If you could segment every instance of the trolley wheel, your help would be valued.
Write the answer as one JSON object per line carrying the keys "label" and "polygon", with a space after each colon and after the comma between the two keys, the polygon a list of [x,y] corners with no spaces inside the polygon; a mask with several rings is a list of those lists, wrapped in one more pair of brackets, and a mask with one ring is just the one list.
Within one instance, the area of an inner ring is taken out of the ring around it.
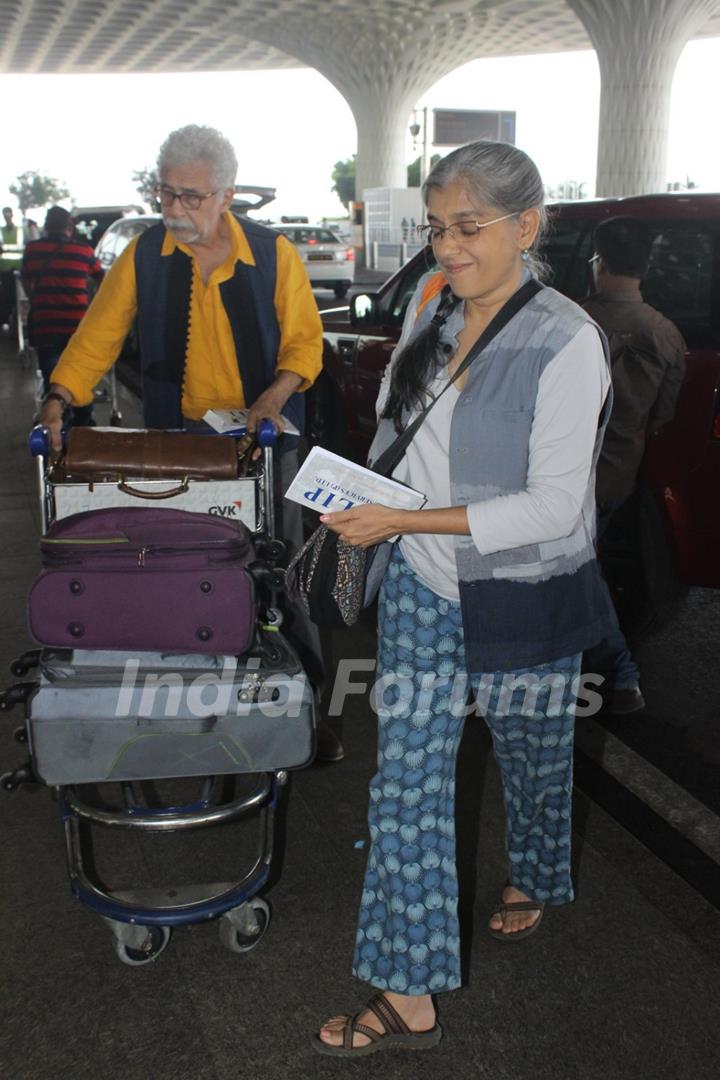
{"label": "trolley wheel", "polygon": [[171,935],[171,928],[167,926],[159,926],[154,925],[143,928],[147,931],[144,942],[138,947],[132,946],[116,937],[114,943],[117,956],[124,963],[130,966],[140,966],[153,961],[161,954],[168,945]]}
{"label": "trolley wheel", "polygon": [[122,414],[116,410],[112,410],[109,420],[110,426],[116,427],[122,425]]}
{"label": "trolley wheel", "polygon": [[[224,947],[235,953],[245,953],[251,951],[260,943],[270,923],[271,911],[267,902],[260,897],[256,897],[223,916],[219,919],[219,932],[220,940]],[[236,921],[241,923],[242,929],[238,928]]]}
{"label": "trolley wheel", "polygon": [[267,543],[265,550],[265,557],[271,562],[277,562],[282,559],[286,551],[286,545],[282,540],[274,539]]}
{"label": "trolley wheel", "polygon": [[10,665],[10,670],[13,675],[17,677],[21,677],[27,673],[31,668],[37,666],[40,661],[40,650],[30,650],[14,660]]}
{"label": "trolley wheel", "polygon": [[19,726],[14,730],[13,735],[14,740],[19,743],[24,744],[28,743],[28,735],[27,730],[25,726]]}
{"label": "trolley wheel", "polygon": [[14,791],[19,787],[25,784],[36,783],[37,779],[33,772],[31,764],[28,762],[23,765],[10,772],[6,772],[0,776],[0,789],[9,793]]}
{"label": "trolley wheel", "polygon": [[17,704],[24,704],[28,699],[30,695],[38,686],[38,682],[21,682],[13,685],[6,690],[0,691],[0,711],[9,711]]}

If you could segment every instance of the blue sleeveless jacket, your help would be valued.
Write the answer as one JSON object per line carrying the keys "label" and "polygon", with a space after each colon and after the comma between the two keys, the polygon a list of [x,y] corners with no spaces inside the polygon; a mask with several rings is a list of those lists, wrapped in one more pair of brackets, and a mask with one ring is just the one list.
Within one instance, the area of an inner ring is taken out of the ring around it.
{"label": "blue sleeveless jacket", "polygon": [[[192,261],[179,247],[168,257],[161,254],[166,232],[165,226],[161,223],[141,233],[135,252],[135,267],[137,295],[137,318],[143,394],[144,424],[154,428],[181,428],[183,423],[181,404],[192,284]],[[279,234],[254,222],[243,220],[241,226],[255,260],[255,266],[237,260],[234,277],[220,285],[221,296],[231,327],[246,404],[250,405],[274,381],[280,340],[280,331],[274,301],[277,268],[276,247]],[[283,411],[301,432],[304,424],[303,394],[297,393],[290,397]],[[283,436],[281,450],[290,449],[298,440]]]}

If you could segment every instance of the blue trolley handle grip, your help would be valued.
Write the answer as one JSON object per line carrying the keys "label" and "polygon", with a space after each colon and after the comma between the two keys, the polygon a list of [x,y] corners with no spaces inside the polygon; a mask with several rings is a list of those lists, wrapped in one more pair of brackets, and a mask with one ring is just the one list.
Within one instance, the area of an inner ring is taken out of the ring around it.
{"label": "blue trolley handle grip", "polygon": [[48,448],[48,432],[46,428],[41,425],[36,425],[31,430],[28,439],[28,445],[32,457],[43,456],[47,456]]}
{"label": "blue trolley handle grip", "polygon": [[[48,457],[50,453],[49,436],[48,429],[42,425],[38,424],[32,428],[28,438],[28,444],[31,456],[36,457],[41,456]],[[63,428],[61,434],[63,449],[66,447],[67,433]]]}
{"label": "blue trolley handle grip", "polygon": [[274,447],[277,440],[277,433],[274,423],[268,419],[264,419],[260,421],[257,430],[257,440],[258,444],[261,448]]}

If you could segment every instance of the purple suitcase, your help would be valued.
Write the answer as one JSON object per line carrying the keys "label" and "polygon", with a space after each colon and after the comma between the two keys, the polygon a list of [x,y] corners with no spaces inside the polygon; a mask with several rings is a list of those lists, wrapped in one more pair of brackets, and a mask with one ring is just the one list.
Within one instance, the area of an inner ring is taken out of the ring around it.
{"label": "purple suitcase", "polygon": [[77,513],[54,523],[40,542],[44,567],[31,589],[28,602],[28,622],[33,637],[42,645],[89,649],[138,650],[236,654],[246,652],[252,641],[256,618],[253,580],[246,567],[255,558],[252,537],[245,525],[212,515],[151,507],[127,508],[120,507]]}

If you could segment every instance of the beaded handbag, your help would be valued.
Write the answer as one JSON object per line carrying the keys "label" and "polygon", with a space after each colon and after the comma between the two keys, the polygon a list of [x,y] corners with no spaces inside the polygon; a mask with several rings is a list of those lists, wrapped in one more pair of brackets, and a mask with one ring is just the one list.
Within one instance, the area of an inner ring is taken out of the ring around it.
{"label": "beaded handbag", "polygon": [[367,558],[367,550],[343,541],[325,525],[321,525],[313,533],[290,563],[286,572],[286,586],[289,595],[299,599],[312,621],[319,625],[335,628],[351,627],[356,622],[362,610]]}

